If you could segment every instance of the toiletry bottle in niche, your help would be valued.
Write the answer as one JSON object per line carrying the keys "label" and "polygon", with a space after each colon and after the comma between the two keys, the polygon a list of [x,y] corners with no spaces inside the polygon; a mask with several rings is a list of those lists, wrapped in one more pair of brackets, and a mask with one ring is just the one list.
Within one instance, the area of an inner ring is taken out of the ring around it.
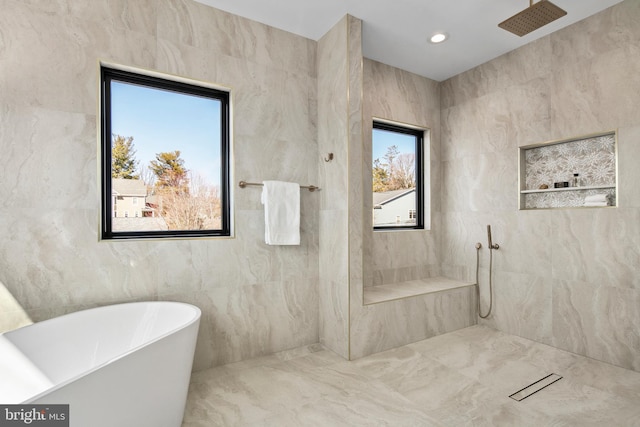
{"label": "toiletry bottle in niche", "polygon": [[572,187],[578,187],[580,186],[580,182],[579,175],[578,173],[574,173],[573,176],[572,183]]}

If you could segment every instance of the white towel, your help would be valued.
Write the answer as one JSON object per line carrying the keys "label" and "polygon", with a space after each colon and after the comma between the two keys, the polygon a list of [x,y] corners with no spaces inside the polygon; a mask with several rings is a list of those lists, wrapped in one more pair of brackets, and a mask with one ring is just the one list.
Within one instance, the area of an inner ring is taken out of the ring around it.
{"label": "white towel", "polygon": [[585,202],[583,206],[588,207],[604,206],[608,206],[608,204],[605,200],[605,202]]}
{"label": "white towel", "polygon": [[264,181],[261,200],[265,211],[265,243],[271,245],[300,245],[300,184],[277,181]]}
{"label": "white towel", "polygon": [[601,194],[596,194],[588,196],[585,197],[585,203],[594,202],[607,202],[607,194],[599,193]]}

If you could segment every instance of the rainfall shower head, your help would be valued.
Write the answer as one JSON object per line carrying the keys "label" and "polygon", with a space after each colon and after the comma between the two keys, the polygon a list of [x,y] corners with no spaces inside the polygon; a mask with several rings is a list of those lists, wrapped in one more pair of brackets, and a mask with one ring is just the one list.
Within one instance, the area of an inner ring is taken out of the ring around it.
{"label": "rainfall shower head", "polygon": [[502,22],[497,26],[521,37],[550,23],[567,14],[567,12],[554,4],[547,0],[541,0],[537,3],[533,5],[533,0],[530,0],[530,7],[522,11]]}

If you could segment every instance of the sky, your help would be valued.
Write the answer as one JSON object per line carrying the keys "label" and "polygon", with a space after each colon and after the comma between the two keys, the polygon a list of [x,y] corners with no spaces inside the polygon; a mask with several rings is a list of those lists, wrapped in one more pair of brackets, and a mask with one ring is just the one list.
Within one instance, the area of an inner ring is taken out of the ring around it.
{"label": "sky", "polygon": [[111,103],[112,133],[126,137],[133,137],[133,144],[136,151],[135,157],[139,161],[138,170],[144,165],[148,169],[149,162],[155,159],[156,153],[180,150],[185,167],[194,174],[200,174],[209,184],[220,185],[220,101],[191,95],[144,87],[122,82],[112,81],[111,92]]}
{"label": "sky", "polygon": [[373,129],[372,139],[373,139],[372,161],[378,159],[383,163],[385,162],[384,157],[387,151],[387,148],[393,145],[397,145],[399,153],[415,153],[415,145],[416,137],[410,135],[378,129]]}

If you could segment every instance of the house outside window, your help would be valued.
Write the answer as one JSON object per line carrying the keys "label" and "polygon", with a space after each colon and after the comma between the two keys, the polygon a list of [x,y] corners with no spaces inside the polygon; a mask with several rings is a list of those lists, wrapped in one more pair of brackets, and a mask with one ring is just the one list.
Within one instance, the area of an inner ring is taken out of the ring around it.
{"label": "house outside window", "polygon": [[[138,179],[118,179],[114,178],[112,181],[112,192],[115,197],[115,209],[113,217],[115,218],[119,218],[117,212],[126,212],[128,217],[129,212],[133,212],[133,217],[142,216],[142,207],[137,203],[138,198],[144,199],[147,193],[147,189],[143,181]],[[124,217],[125,215],[120,216]]]}

